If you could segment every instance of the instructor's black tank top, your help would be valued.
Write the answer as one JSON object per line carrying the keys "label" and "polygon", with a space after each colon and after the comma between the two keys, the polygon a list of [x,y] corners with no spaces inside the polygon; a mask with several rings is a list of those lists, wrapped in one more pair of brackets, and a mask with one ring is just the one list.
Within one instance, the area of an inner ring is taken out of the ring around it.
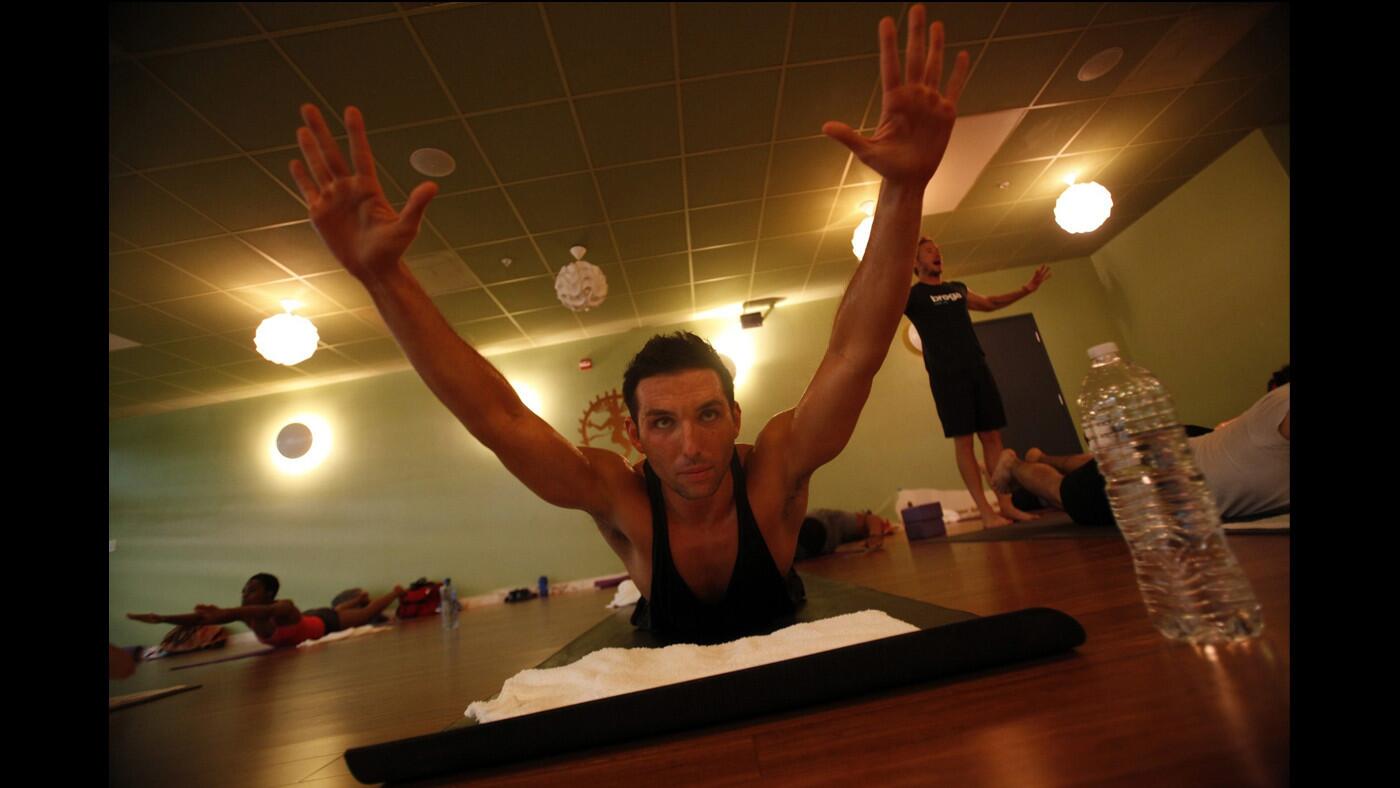
{"label": "instructor's black tank top", "polygon": [[735,448],[731,464],[738,525],[738,548],[734,567],[724,597],[716,603],[704,603],[695,596],[675,567],[670,549],[665,505],[660,481],[646,462],[644,468],[653,526],[652,574],[650,596],[640,599],[630,622],[670,639],[701,643],[717,643],[756,633],[765,633],[792,623],[797,608],[805,598],[805,589],[796,572],[791,570],[786,578],[780,574],[749,506],[744,471]]}

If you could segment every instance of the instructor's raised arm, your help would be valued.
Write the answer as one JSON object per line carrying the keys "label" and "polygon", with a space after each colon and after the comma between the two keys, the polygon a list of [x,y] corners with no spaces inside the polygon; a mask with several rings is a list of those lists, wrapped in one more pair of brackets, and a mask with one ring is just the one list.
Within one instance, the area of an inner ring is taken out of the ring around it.
{"label": "instructor's raised arm", "polygon": [[924,190],[942,160],[955,122],[957,101],[968,76],[968,53],[958,53],[946,93],[940,92],[944,50],[944,31],[940,21],[926,29],[923,6],[917,5],[910,10],[906,66],[901,76],[894,20],[886,17],[879,24],[882,111],[876,131],[868,139],[841,122],[827,122],[822,131],[845,146],[883,179],[865,255],[853,275],[837,311],[827,352],[786,428],[785,443],[789,458],[788,473],[798,481],[837,455],[847,443],[870,392],[872,379],[883,363],[906,302],[918,238]]}
{"label": "instructor's raised arm", "polygon": [[344,119],[349,135],[351,164],[347,164],[318,109],[304,104],[297,139],[306,164],[294,160],[289,167],[309,207],[311,221],[324,242],[349,273],[365,286],[378,310],[417,372],[429,387],[475,437],[495,453],[508,470],[548,503],[603,514],[608,507],[606,485],[599,483],[597,462],[620,462],[615,454],[580,451],[523,404],[508,380],[455,332],[407,268],[402,256],[417,235],[428,204],[438,190],[435,184],[427,181],[414,188],[401,212],[396,212],[386,198],[377,175],[362,116],[355,107],[347,108]]}

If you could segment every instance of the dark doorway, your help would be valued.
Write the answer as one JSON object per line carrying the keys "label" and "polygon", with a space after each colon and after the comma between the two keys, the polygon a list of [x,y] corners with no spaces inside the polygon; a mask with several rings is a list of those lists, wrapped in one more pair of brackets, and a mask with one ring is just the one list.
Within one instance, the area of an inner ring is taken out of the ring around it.
{"label": "dark doorway", "polygon": [[1082,452],[1078,431],[1070,416],[1057,379],[1033,316],[1026,314],[974,323],[974,328],[1002,398],[1008,424],[1002,431],[1003,444],[1023,456],[1028,448],[1037,447],[1050,454],[1077,454]]}

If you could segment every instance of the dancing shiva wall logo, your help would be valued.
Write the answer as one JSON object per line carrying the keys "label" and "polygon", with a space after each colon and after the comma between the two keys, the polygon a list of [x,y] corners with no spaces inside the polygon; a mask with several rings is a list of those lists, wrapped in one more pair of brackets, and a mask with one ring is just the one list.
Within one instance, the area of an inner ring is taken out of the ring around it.
{"label": "dancing shiva wall logo", "polygon": [[615,389],[593,399],[580,417],[580,436],[583,445],[598,448],[609,448],[615,450],[631,463],[641,459],[628,438],[625,426],[626,404],[621,394]]}

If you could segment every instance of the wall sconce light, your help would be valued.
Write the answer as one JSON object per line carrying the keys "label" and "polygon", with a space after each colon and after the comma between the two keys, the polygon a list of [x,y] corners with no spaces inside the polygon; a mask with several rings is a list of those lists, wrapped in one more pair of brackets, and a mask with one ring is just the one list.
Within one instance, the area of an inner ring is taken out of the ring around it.
{"label": "wall sconce light", "polygon": [[280,303],[286,312],[268,318],[262,321],[255,333],[255,348],[264,358],[275,363],[290,366],[306,360],[314,354],[319,340],[317,329],[309,319],[293,314],[293,310],[301,305],[295,301],[285,300]]}
{"label": "wall sconce light", "polygon": [[742,313],[740,317],[741,327],[745,329],[761,327],[765,318],[779,301],[783,300],[780,296],[745,301],[742,306]]}
{"label": "wall sconce light", "polygon": [[301,475],[318,467],[328,455],[332,447],[332,435],[328,422],[317,415],[305,413],[291,417],[277,432],[271,443],[270,459],[276,468],[286,475]]}

